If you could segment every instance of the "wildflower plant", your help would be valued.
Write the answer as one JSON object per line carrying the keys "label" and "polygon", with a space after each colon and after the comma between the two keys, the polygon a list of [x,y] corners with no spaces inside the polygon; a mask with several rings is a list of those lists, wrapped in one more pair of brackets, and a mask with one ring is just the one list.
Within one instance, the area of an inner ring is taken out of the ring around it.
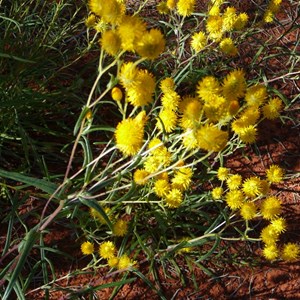
{"label": "wildflower plant", "polygon": [[[259,124],[265,119],[273,120],[280,117],[285,105],[284,98],[277,95],[260,76],[251,76],[245,66],[238,66],[239,44],[246,41],[257,28],[264,25],[223,0],[209,1],[205,9],[199,10],[196,0],[160,1],[156,8],[161,19],[156,22],[151,21],[150,17],[142,17],[148,1],[140,1],[134,10],[129,10],[124,0],[88,0],[88,16],[85,21],[89,50],[97,53],[99,60],[95,67],[96,76],[73,130],[74,141],[62,183],[55,189],[48,187],[52,194],[46,205],[37,232],[43,232],[57,216],[67,216],[80,224],[77,232],[81,254],[91,260],[83,270],[105,268],[109,274],[124,274],[124,284],[128,272],[135,274],[156,289],[138,267],[147,261],[152,267],[149,272],[157,278],[154,261],[170,261],[176,266],[176,257],[180,257],[199,265],[214,256],[223,241],[262,242],[262,255],[268,260],[278,259],[295,260],[299,255],[299,246],[294,243],[280,244],[280,238],[288,229],[288,223],[282,215],[282,204],[280,198],[272,194],[270,187],[283,181],[286,172],[278,165],[271,165],[264,176],[245,176],[226,168],[226,159],[240,149],[245,151],[259,140]],[[260,18],[267,23],[274,19],[281,3],[271,0]],[[60,199],[58,208],[49,217],[45,216],[49,202]],[[257,222],[264,222],[265,226],[259,233],[255,229]],[[162,297],[162,292],[158,288],[157,293]]]}

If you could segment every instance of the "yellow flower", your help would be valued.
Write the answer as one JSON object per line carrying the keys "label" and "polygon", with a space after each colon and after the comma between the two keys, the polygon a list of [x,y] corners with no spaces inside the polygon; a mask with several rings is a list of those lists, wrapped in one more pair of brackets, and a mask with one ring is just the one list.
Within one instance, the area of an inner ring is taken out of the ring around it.
{"label": "yellow flower", "polygon": [[273,22],[274,18],[274,13],[269,9],[267,9],[264,14],[263,19],[265,23],[269,23]]}
{"label": "yellow flower", "polygon": [[90,0],[89,3],[89,7],[92,12],[101,17],[104,22],[110,23],[114,25],[117,24],[125,13],[126,8],[125,5],[115,0],[110,0],[109,2],[105,0]]}
{"label": "yellow flower", "polygon": [[242,188],[245,195],[251,198],[262,195],[262,186],[260,178],[256,177],[257,176],[253,176],[251,177],[246,179],[243,184]]}
{"label": "yellow flower", "polygon": [[125,269],[129,268],[135,264],[135,262],[131,261],[131,259],[127,256],[129,255],[123,254],[119,259],[118,265],[117,267],[119,270],[124,269]]}
{"label": "yellow flower", "polygon": [[282,210],[281,209],[281,200],[274,196],[271,196],[263,200],[260,210],[263,218],[269,220],[271,220],[277,218],[280,214]]}
{"label": "yellow flower", "polygon": [[182,107],[183,111],[183,115],[182,115],[180,124],[182,128],[186,129],[191,128],[193,128],[198,124],[202,109],[202,105],[198,99],[196,98],[191,98],[190,96],[189,101],[185,101],[185,105],[186,106]]}
{"label": "yellow flower", "polygon": [[229,31],[233,30],[235,24],[237,19],[236,10],[234,7],[227,7],[222,17],[223,20],[222,25],[222,30],[225,31]]}
{"label": "yellow flower", "polygon": [[87,241],[81,244],[81,252],[85,255],[89,255],[93,253],[94,251],[94,247],[93,243]]}
{"label": "yellow flower", "polygon": [[198,96],[203,100],[203,101],[208,102],[215,96],[220,96],[221,91],[221,87],[218,81],[215,77],[211,76],[207,76],[202,79],[202,80],[198,82],[197,91]]}
{"label": "yellow flower", "polygon": [[279,238],[279,234],[273,229],[271,225],[267,225],[269,226],[264,227],[261,232],[260,237],[263,242],[267,245],[275,244],[278,240]]}
{"label": "yellow flower", "polygon": [[234,190],[239,188],[242,182],[242,176],[238,174],[233,174],[235,175],[231,175],[227,178],[226,182],[229,189],[230,190]]}
{"label": "yellow flower", "polygon": [[294,243],[288,243],[283,246],[281,254],[281,258],[286,261],[293,261],[298,259],[299,257],[300,252],[300,248],[298,244]]}
{"label": "yellow flower", "polygon": [[115,133],[116,145],[119,150],[125,155],[123,156],[129,156],[134,155],[139,151],[143,144],[144,128],[144,124],[140,123],[142,122],[137,122],[136,120],[131,118],[127,118],[119,123],[117,126]]}
{"label": "yellow flower", "polygon": [[268,103],[263,106],[262,109],[264,117],[271,120],[278,118],[283,107],[283,103],[281,99],[277,97],[274,98],[268,101]]}
{"label": "yellow flower", "polygon": [[224,191],[222,187],[217,187],[213,189],[211,193],[213,199],[216,200],[221,199],[223,192]]}
{"label": "yellow flower", "polygon": [[259,85],[252,86],[248,88],[246,92],[245,99],[247,103],[248,106],[253,106],[258,107],[262,105],[264,103],[267,96],[267,91],[265,86],[259,84]]}
{"label": "yellow flower", "polygon": [[128,51],[135,51],[136,44],[142,37],[146,31],[146,23],[140,18],[136,15],[125,15],[122,19],[120,25],[118,26],[117,31],[121,39],[121,46],[123,50]]}
{"label": "yellow flower", "polygon": [[220,181],[223,181],[229,178],[229,169],[224,167],[219,167],[217,172],[217,176]]}
{"label": "yellow flower", "polygon": [[178,0],[177,4],[177,8],[178,14],[185,17],[186,16],[188,16],[192,14],[194,10],[195,2],[197,1],[193,0]]}
{"label": "yellow flower", "polygon": [[133,179],[134,177],[134,182],[139,185],[144,185],[147,183],[148,179],[145,178],[150,174],[145,170],[143,169],[139,169],[135,171],[134,174]]}
{"label": "yellow flower", "polygon": [[155,88],[155,80],[152,74],[150,73],[146,70],[138,70],[137,75],[135,79],[135,81],[132,86],[127,89],[127,100],[134,106],[138,107],[147,105],[153,101],[153,95]]}
{"label": "yellow flower", "polygon": [[226,202],[230,209],[235,210],[241,208],[242,204],[243,206],[245,196],[244,195],[242,191],[238,190],[234,190],[227,192],[227,193],[225,197]]}
{"label": "yellow flower", "polygon": [[220,14],[220,10],[219,6],[213,5],[210,9],[208,13],[209,16],[219,16]]}
{"label": "yellow flower", "polygon": [[267,180],[271,183],[278,183],[282,181],[284,176],[284,170],[277,165],[271,165],[269,169],[266,170],[266,174]]}
{"label": "yellow flower", "polygon": [[161,14],[167,14],[169,13],[169,9],[167,5],[167,2],[163,1],[161,2],[156,5],[157,11]]}
{"label": "yellow flower", "polygon": [[94,25],[95,27],[96,21],[96,16],[94,14],[90,14],[85,21],[85,25],[89,28],[93,27]]}
{"label": "yellow flower", "polygon": [[248,125],[250,126],[243,127],[239,129],[238,135],[241,141],[247,144],[251,144],[256,142],[257,132],[257,128],[253,125]]}
{"label": "yellow flower", "polygon": [[230,104],[224,97],[220,96],[214,95],[209,102],[206,102],[203,107],[205,114],[205,115],[210,122],[218,122],[225,118],[226,118],[227,115],[229,110],[229,104]]}
{"label": "yellow flower", "polygon": [[173,208],[178,208],[181,204],[183,200],[183,195],[181,191],[177,189],[171,189],[169,193],[165,196],[165,200],[168,207]]}
{"label": "yellow flower", "polygon": [[139,71],[136,67],[132,62],[127,62],[129,63],[123,63],[122,65],[118,76],[121,83],[125,89],[134,88],[136,84],[137,80],[138,72]]}
{"label": "yellow flower", "polygon": [[156,125],[160,130],[165,131],[168,133],[172,132],[175,128],[177,123],[177,116],[175,111],[168,109],[162,109],[159,114]]}
{"label": "yellow flower", "polygon": [[167,7],[171,10],[175,8],[176,6],[176,4],[177,0],[167,0]]}
{"label": "yellow flower", "polygon": [[107,261],[108,265],[112,268],[116,268],[117,267],[119,262],[119,258],[115,256],[108,258]]}
{"label": "yellow flower", "polygon": [[102,258],[107,259],[115,256],[117,249],[113,242],[109,241],[102,243],[99,248],[99,254]]}
{"label": "yellow flower", "polygon": [[254,125],[258,120],[260,116],[260,112],[258,107],[254,106],[253,106],[246,108],[241,114],[239,117],[239,118],[243,123],[244,127],[251,125]]}
{"label": "yellow flower", "polygon": [[144,33],[140,40],[140,41],[137,42],[135,49],[136,51],[141,57],[152,60],[155,59],[164,51],[165,47],[165,43],[166,43],[163,35],[160,30],[156,29],[152,29],[149,31]]}
{"label": "yellow flower", "polygon": [[222,37],[223,33],[222,31],[223,21],[222,17],[218,15],[210,15],[207,20],[206,26],[206,30],[207,30],[209,38],[210,38],[215,41],[219,41]]}
{"label": "yellow flower", "polygon": [[191,183],[191,179],[193,175],[193,173],[192,169],[187,167],[183,167],[178,170],[176,170],[173,178],[172,179],[172,188],[178,189],[181,191],[188,189]]}
{"label": "yellow flower", "polygon": [[217,128],[212,125],[206,124],[205,124],[198,130],[197,131],[196,136],[198,143],[198,147],[205,150],[210,151],[218,152],[224,149],[227,143],[228,139],[228,133]]}
{"label": "yellow flower", "polygon": [[100,41],[100,44],[104,51],[108,53],[109,55],[114,56],[119,52],[121,44],[121,41],[119,36],[117,32],[113,30],[107,30],[102,33],[102,37]]}
{"label": "yellow flower", "polygon": [[263,249],[263,255],[266,259],[271,261],[276,259],[277,257],[278,259],[279,254],[279,250],[277,246],[275,245],[277,244],[269,244],[271,245],[266,245]]}
{"label": "yellow flower", "polygon": [[175,88],[175,83],[173,78],[169,77],[165,78],[160,82],[160,88],[163,93],[166,94],[170,92],[173,92]]}
{"label": "yellow flower", "polygon": [[238,50],[234,44],[233,40],[230,38],[223,38],[220,43],[220,47],[221,51],[227,55],[232,56],[236,56],[238,54]]}
{"label": "yellow flower", "polygon": [[285,219],[283,218],[277,218],[272,220],[271,221],[270,227],[275,231],[275,232],[279,234],[285,232],[287,227],[287,224]]}
{"label": "yellow flower", "polygon": [[207,43],[207,39],[204,32],[200,31],[201,32],[195,33],[193,34],[191,42],[191,47],[195,52],[199,52],[204,49]]}
{"label": "yellow flower", "polygon": [[119,219],[113,226],[113,234],[117,236],[121,237],[125,236],[128,231],[128,222],[122,219]]}
{"label": "yellow flower", "polygon": [[164,179],[158,179],[154,184],[154,189],[153,189],[155,193],[158,197],[164,197],[168,194],[170,190],[170,186],[168,180]]}
{"label": "yellow flower", "polygon": [[245,95],[246,87],[245,72],[241,69],[237,69],[232,71],[224,78],[222,86],[222,93],[225,98],[231,101],[236,100],[239,98],[243,97]]}
{"label": "yellow flower", "polygon": [[180,100],[180,96],[174,91],[169,91],[169,92],[164,94],[161,99],[162,105],[164,109],[168,110],[172,110],[176,111],[178,107]]}
{"label": "yellow flower", "polygon": [[114,87],[111,92],[112,99],[116,101],[121,101],[123,96],[122,90],[118,87]]}
{"label": "yellow flower", "polygon": [[151,150],[151,154],[154,154],[158,152],[163,149],[164,146],[162,141],[158,138],[154,138],[149,142],[148,147],[148,149]]}
{"label": "yellow flower", "polygon": [[241,30],[245,27],[248,22],[249,17],[248,16],[246,13],[242,13],[238,15],[234,24],[234,29],[237,30]]}
{"label": "yellow flower", "polygon": [[256,214],[256,206],[254,202],[246,202],[241,206],[240,213],[243,219],[246,220],[250,220],[254,218],[255,218]]}

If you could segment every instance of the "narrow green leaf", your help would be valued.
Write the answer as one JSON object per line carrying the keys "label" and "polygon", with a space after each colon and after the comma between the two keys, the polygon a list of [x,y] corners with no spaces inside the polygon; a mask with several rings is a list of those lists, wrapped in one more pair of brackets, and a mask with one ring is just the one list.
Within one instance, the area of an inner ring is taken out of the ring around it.
{"label": "narrow green leaf", "polygon": [[31,186],[33,186],[49,194],[53,194],[57,188],[56,184],[53,183],[46,180],[34,178],[15,172],[6,171],[1,169],[0,170],[0,177],[2,177],[27,184]]}

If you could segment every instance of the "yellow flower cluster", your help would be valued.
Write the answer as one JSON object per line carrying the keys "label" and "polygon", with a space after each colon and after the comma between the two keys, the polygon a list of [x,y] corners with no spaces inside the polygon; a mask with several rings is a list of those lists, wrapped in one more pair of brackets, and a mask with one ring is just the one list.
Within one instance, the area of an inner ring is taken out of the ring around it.
{"label": "yellow flower cluster", "polygon": [[273,22],[275,14],[279,11],[282,0],[270,0],[268,4],[267,8],[264,14],[263,19],[265,23],[269,23]]}

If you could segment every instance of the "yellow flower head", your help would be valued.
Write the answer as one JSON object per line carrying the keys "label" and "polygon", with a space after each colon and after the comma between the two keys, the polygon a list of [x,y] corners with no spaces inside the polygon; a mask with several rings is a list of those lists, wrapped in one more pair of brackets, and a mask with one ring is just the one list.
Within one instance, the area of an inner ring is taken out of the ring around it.
{"label": "yellow flower head", "polygon": [[167,5],[167,2],[165,1],[161,1],[163,2],[159,2],[156,7],[158,12],[161,14],[167,14],[169,13],[169,9]]}
{"label": "yellow flower head", "polygon": [[223,33],[222,29],[223,25],[223,20],[221,16],[217,15],[210,15],[207,20],[206,26],[206,30],[208,33],[209,38],[215,41],[219,41],[222,37]]}
{"label": "yellow flower head", "polygon": [[168,180],[164,179],[159,179],[155,181],[154,187],[154,191],[157,196],[161,198],[161,197],[165,197],[169,192],[170,190],[170,186]]}
{"label": "yellow flower head", "polygon": [[246,220],[250,220],[254,218],[255,218],[256,214],[256,206],[254,202],[247,202],[243,204],[240,210],[240,213],[243,219]]}
{"label": "yellow flower head", "polygon": [[260,237],[263,242],[267,245],[275,244],[278,241],[279,237],[279,233],[275,231],[271,225],[267,225],[269,226],[264,227],[261,232]]}
{"label": "yellow flower head", "polygon": [[188,16],[192,14],[194,10],[195,2],[197,1],[193,0],[178,0],[177,4],[177,8],[178,14],[185,17],[186,16]]}
{"label": "yellow flower head", "polygon": [[198,129],[196,135],[198,143],[198,147],[204,150],[218,152],[224,149],[228,141],[228,133],[217,128],[212,125],[208,124],[203,125],[199,130]]}
{"label": "yellow flower head", "polygon": [[117,102],[122,100],[123,96],[122,90],[118,87],[114,87],[111,92],[111,95],[113,100],[117,101]]}
{"label": "yellow flower head", "polygon": [[108,258],[107,261],[108,265],[112,268],[116,268],[117,267],[119,262],[119,258],[115,256]]}
{"label": "yellow flower head", "polygon": [[149,31],[144,33],[140,40],[140,41],[137,42],[135,50],[141,57],[152,60],[155,59],[164,51],[165,47],[165,39],[163,35],[160,30],[156,29],[152,29]]}
{"label": "yellow flower head", "polygon": [[266,259],[271,261],[277,259],[279,255],[279,250],[277,246],[275,245],[277,244],[269,244],[271,245],[266,245],[263,249],[263,255]]}
{"label": "yellow flower head", "polygon": [[120,24],[117,29],[117,31],[121,39],[121,46],[123,50],[130,51],[135,51],[136,44],[142,37],[146,31],[146,23],[141,20],[137,15],[125,15],[122,19]]}
{"label": "yellow flower head", "polygon": [[241,186],[242,180],[242,176],[239,174],[233,174],[235,175],[231,175],[227,178],[226,182],[229,189],[229,190],[233,190],[237,189]]}
{"label": "yellow flower head", "polygon": [[182,107],[183,111],[183,114],[181,118],[181,127],[185,129],[192,128],[193,128],[198,124],[202,109],[202,105],[198,99],[196,98],[189,98],[188,97],[189,101],[184,101],[186,106]]}
{"label": "yellow flower head", "polygon": [[81,252],[85,255],[89,255],[93,253],[94,251],[94,247],[93,243],[87,241],[81,244]]}
{"label": "yellow flower head", "polygon": [[243,205],[245,197],[242,191],[238,190],[233,190],[226,193],[225,200],[230,209],[235,210],[241,208],[242,204]]}
{"label": "yellow flower head", "polygon": [[253,106],[258,107],[262,105],[265,101],[267,96],[267,91],[265,86],[259,84],[259,85],[252,86],[247,89],[245,97],[246,102],[248,106]]}
{"label": "yellow flower head", "polygon": [[191,43],[191,47],[195,52],[199,52],[203,50],[205,47],[207,43],[207,39],[204,32],[200,31],[201,32],[194,33],[192,37]]}
{"label": "yellow flower head", "polygon": [[[92,208],[90,208],[90,213],[93,218],[97,219],[97,221],[98,221],[102,224],[106,224],[106,220],[104,219],[103,215],[99,213],[96,209]],[[111,213],[111,209],[108,207],[104,207],[103,209],[105,213],[109,220],[112,220],[113,218],[112,214]]]}
{"label": "yellow flower head", "polygon": [[274,18],[274,12],[273,12],[269,9],[267,9],[264,14],[263,19],[263,20],[265,23],[269,23],[273,22]]}
{"label": "yellow flower head", "polygon": [[234,44],[233,40],[230,38],[223,38],[220,43],[220,47],[221,51],[227,55],[232,56],[236,56],[238,54],[238,50]]}
{"label": "yellow flower head", "polygon": [[260,112],[258,107],[252,106],[247,108],[240,114],[239,118],[242,122],[243,123],[243,127],[246,127],[250,125],[255,125],[255,124],[258,120],[260,116]]}
{"label": "yellow flower head", "polygon": [[224,191],[222,187],[218,187],[214,188],[211,192],[212,198],[215,200],[221,199]]}
{"label": "yellow flower head", "polygon": [[271,224],[270,225],[273,230],[277,233],[279,234],[285,232],[287,228],[287,224],[285,219],[280,217],[281,218],[278,218],[271,220]]}
{"label": "yellow flower head", "polygon": [[281,200],[278,198],[274,196],[271,196],[263,200],[260,210],[262,215],[264,219],[271,220],[277,218],[280,214],[282,210],[281,207]]}
{"label": "yellow flower head", "polygon": [[229,104],[230,104],[224,97],[215,95],[213,95],[210,101],[205,103],[203,108],[205,113],[205,115],[210,122],[218,122],[225,118],[226,118],[227,115],[229,110]]}
{"label": "yellow flower head", "polygon": [[154,138],[149,142],[148,147],[148,149],[151,150],[151,154],[154,154],[158,152],[163,149],[164,146],[162,141],[158,138]]}
{"label": "yellow flower head", "polygon": [[120,270],[122,269],[126,269],[131,267],[136,263],[134,262],[130,259],[128,255],[124,254],[120,257],[119,256],[119,260],[117,268]]}
{"label": "yellow flower head", "polygon": [[164,94],[161,99],[162,105],[164,109],[168,110],[172,110],[176,111],[178,107],[180,101],[180,97],[175,91],[171,91],[169,92]]}
{"label": "yellow flower head", "polygon": [[117,249],[113,242],[109,241],[102,243],[99,248],[99,254],[102,258],[107,259],[115,256]]}
{"label": "yellow flower head", "polygon": [[247,13],[242,13],[238,15],[234,24],[234,29],[237,30],[241,30],[247,25],[249,17],[248,17]]}
{"label": "yellow flower head", "polygon": [[283,246],[281,254],[281,258],[286,261],[294,261],[298,259],[299,257],[300,252],[300,248],[298,244],[294,243],[288,243]]}
{"label": "yellow flower head", "polygon": [[214,98],[214,96],[220,96],[221,92],[221,87],[218,81],[215,77],[211,76],[207,76],[202,79],[202,80],[198,82],[197,91],[198,96],[204,101],[207,102],[212,101],[210,100]]}
{"label": "yellow flower head", "polygon": [[225,98],[231,101],[237,100],[237,99],[242,97],[245,95],[246,87],[245,72],[241,69],[237,69],[232,71],[224,78],[222,86],[222,93]]}
{"label": "yellow flower head", "polygon": [[211,16],[219,16],[220,14],[220,10],[219,6],[213,5],[209,10],[208,15]]}
{"label": "yellow flower head", "polygon": [[162,109],[159,114],[159,119],[158,119],[156,124],[159,129],[163,131],[164,130],[168,133],[172,132],[175,128],[177,123],[177,116],[175,111],[168,109]]}
{"label": "yellow flower head", "polygon": [[279,117],[280,115],[280,113],[283,107],[283,103],[281,99],[277,97],[274,98],[268,101],[268,103],[263,106],[262,109],[264,117],[268,119],[273,120]]}
{"label": "yellow flower head", "polygon": [[90,0],[89,3],[89,7],[92,12],[101,17],[104,22],[114,24],[118,24],[118,23],[123,16],[124,16],[126,8],[124,4],[119,2],[116,0],[110,0],[109,2],[105,0]]}
{"label": "yellow flower head", "polygon": [[178,189],[182,191],[183,191],[189,188],[193,174],[193,172],[191,168],[185,167],[184,168],[180,168],[180,169],[175,171],[174,177],[172,179],[172,188]]}
{"label": "yellow flower head", "polygon": [[96,23],[97,22],[96,17],[94,14],[90,14],[85,21],[85,25],[89,28],[94,27]]}
{"label": "yellow flower head", "polygon": [[165,196],[165,200],[168,207],[173,208],[178,208],[181,204],[183,200],[183,195],[181,191],[177,189],[171,189],[169,193]]}
{"label": "yellow flower head", "polygon": [[234,7],[227,7],[222,17],[223,21],[222,26],[222,30],[225,31],[229,31],[233,30],[235,24],[237,19],[236,10]]}
{"label": "yellow flower head", "polygon": [[164,79],[160,82],[160,88],[163,93],[166,94],[174,91],[175,87],[175,83],[173,78],[169,77],[168,77]]}
{"label": "yellow flower head", "polygon": [[133,178],[135,183],[138,185],[145,185],[147,182],[149,180],[145,178],[150,174],[145,170],[143,169],[139,169],[135,171],[134,174]]}
{"label": "yellow flower head", "polygon": [[134,88],[136,84],[138,75],[138,69],[132,62],[128,62],[122,64],[119,74],[119,76],[118,76],[121,83],[125,89]]}
{"label": "yellow flower head", "polygon": [[146,70],[138,70],[137,75],[135,79],[135,83],[133,83],[133,85],[127,89],[127,99],[132,105],[136,107],[143,106],[147,105],[153,101],[153,95],[155,88],[155,80],[152,74],[150,73]]}
{"label": "yellow flower head", "polygon": [[247,144],[251,144],[256,142],[257,134],[257,128],[253,125],[248,125],[250,126],[243,127],[239,129],[238,135],[241,141]]}
{"label": "yellow flower head", "polygon": [[260,178],[257,177],[257,176],[253,176],[251,177],[246,179],[243,184],[242,187],[243,191],[245,194],[247,196],[251,198],[256,198],[254,197],[262,195],[262,186]]}
{"label": "yellow flower head", "polygon": [[278,183],[282,181],[284,176],[284,170],[277,165],[271,165],[269,169],[266,170],[266,174],[267,180],[271,183]]}
{"label": "yellow flower head", "polygon": [[128,231],[128,222],[122,219],[119,219],[113,226],[113,234],[116,236],[122,237],[125,236]]}
{"label": "yellow flower head", "polygon": [[143,144],[144,128],[144,124],[141,124],[141,122],[138,122],[134,119],[129,118],[120,122],[117,126],[115,133],[116,145],[119,150],[125,155],[123,156],[129,156],[134,155],[139,151]]}
{"label": "yellow flower head", "polygon": [[102,37],[100,41],[100,44],[103,50],[107,53],[112,56],[114,56],[119,52],[121,44],[121,40],[117,32],[113,30],[107,30],[102,33]]}
{"label": "yellow flower head", "polygon": [[217,172],[217,176],[220,181],[223,181],[229,178],[229,169],[224,167],[219,167]]}

